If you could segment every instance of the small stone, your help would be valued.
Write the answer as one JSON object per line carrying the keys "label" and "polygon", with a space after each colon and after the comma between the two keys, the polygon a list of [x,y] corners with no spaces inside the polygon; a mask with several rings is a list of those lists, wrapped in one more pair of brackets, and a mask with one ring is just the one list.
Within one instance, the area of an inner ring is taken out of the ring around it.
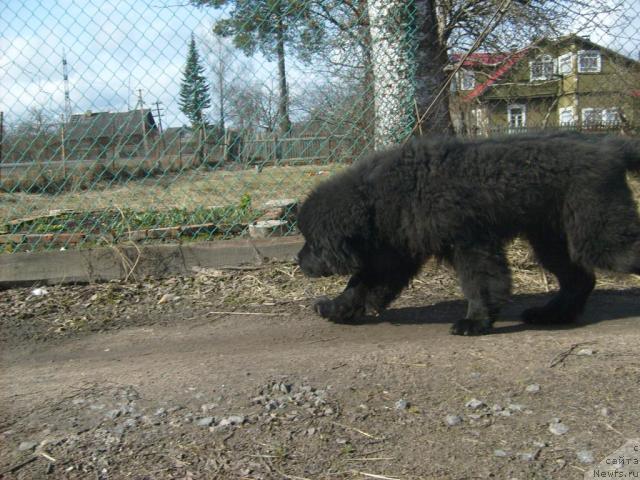
{"label": "small stone", "polygon": [[467,402],[465,406],[474,410],[480,408],[486,404],[482,401],[474,398]]}
{"label": "small stone", "polygon": [[522,453],[520,453],[519,456],[520,460],[527,462],[529,462],[534,461],[537,455],[535,454],[537,453],[524,452]]}
{"label": "small stone", "polygon": [[212,417],[203,417],[205,418],[198,419],[195,423],[199,426],[207,427],[213,424],[214,422],[214,418]]}
{"label": "small stone", "polygon": [[459,416],[450,414],[445,417],[445,423],[449,426],[456,426],[462,423],[462,418]]}
{"label": "small stone", "polygon": [[307,428],[306,434],[307,432],[307,435],[311,436],[315,434],[317,430],[313,427],[312,427],[308,429]]}
{"label": "small stone", "polygon": [[334,414],[334,412],[333,408],[329,407],[327,407],[324,411],[324,415],[326,416],[330,416]]}
{"label": "small stone", "polygon": [[166,409],[164,408],[159,408],[155,411],[154,415],[157,416],[165,416],[166,414]]}
{"label": "small stone", "polygon": [[510,454],[504,450],[500,449],[496,449],[495,451],[494,449],[494,456],[498,457],[502,457],[502,458],[511,456],[510,455]]}
{"label": "small stone", "polygon": [[507,409],[512,411],[516,411],[520,412],[521,411],[525,408],[524,405],[511,403],[507,407]]}
{"label": "small stone", "polygon": [[278,406],[278,402],[274,400],[270,400],[265,404],[265,408],[267,411],[271,411],[277,409],[279,405]]}
{"label": "small stone", "polygon": [[24,441],[19,444],[18,449],[20,451],[25,451],[34,449],[38,444],[37,442],[33,441]]}
{"label": "small stone", "polygon": [[394,406],[395,410],[407,410],[409,406],[409,402],[408,401],[404,399],[401,399],[397,401]]}
{"label": "small stone", "polygon": [[594,462],[594,457],[591,451],[585,450],[581,450],[576,453],[577,459],[582,463],[586,464],[590,464]]}
{"label": "small stone", "polygon": [[495,412],[499,412],[503,411],[503,410],[502,406],[498,404],[494,404],[492,407],[492,411]]}
{"label": "small stone", "polygon": [[231,416],[227,417],[227,420],[233,425],[240,425],[244,423],[245,421],[245,417],[240,415],[233,415],[235,416]]}
{"label": "small stone", "polygon": [[127,428],[134,428],[137,424],[137,423],[136,419],[132,418],[129,418],[123,422],[123,426]]}
{"label": "small stone", "polygon": [[288,394],[291,390],[291,385],[289,385],[284,383],[280,383],[279,388],[279,389],[281,393]]}
{"label": "small stone", "polygon": [[536,393],[540,391],[540,385],[536,384],[531,384],[527,386],[525,390],[529,393]]}
{"label": "small stone", "polygon": [[576,352],[576,355],[581,356],[590,356],[594,354],[594,350],[590,348],[583,348]]}
{"label": "small stone", "polygon": [[120,416],[121,414],[121,413],[120,409],[109,410],[105,415],[106,417],[113,420]]}
{"label": "small stone", "polygon": [[612,410],[607,407],[602,407],[600,410],[600,415],[606,417],[610,416],[612,412],[610,411]]}
{"label": "small stone", "polygon": [[473,379],[479,379],[481,376],[482,375],[478,372],[473,372],[468,376]]}
{"label": "small stone", "polygon": [[534,441],[533,444],[535,447],[540,448],[544,448],[548,446],[548,444],[546,442]]}
{"label": "small stone", "polygon": [[75,405],[81,405],[85,403],[85,399],[81,398],[76,398],[71,402]]}
{"label": "small stone", "polygon": [[566,434],[569,430],[569,427],[564,424],[560,422],[556,422],[558,423],[551,423],[549,427],[549,431],[553,434],[558,436]]}
{"label": "small stone", "polygon": [[96,410],[101,410],[105,408],[105,405],[103,404],[93,404],[89,406],[90,409],[95,411]]}
{"label": "small stone", "polygon": [[201,405],[201,411],[204,413],[208,412],[208,411],[213,409],[217,407],[218,405],[214,403],[210,403],[212,404],[205,404]]}
{"label": "small stone", "polygon": [[344,445],[348,443],[348,440],[343,438],[338,438],[337,440],[336,438],[336,443],[340,445]]}

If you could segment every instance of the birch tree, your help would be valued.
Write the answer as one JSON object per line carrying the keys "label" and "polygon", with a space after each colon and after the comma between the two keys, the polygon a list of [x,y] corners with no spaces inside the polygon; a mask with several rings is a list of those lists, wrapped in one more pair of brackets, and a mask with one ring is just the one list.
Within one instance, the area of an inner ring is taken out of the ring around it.
{"label": "birch tree", "polygon": [[411,125],[411,105],[415,94],[412,81],[412,62],[410,56],[408,29],[410,22],[410,16],[404,0],[369,0],[368,10],[371,39],[371,49],[372,69],[374,80],[375,144],[376,150],[401,141],[407,134],[406,127]]}

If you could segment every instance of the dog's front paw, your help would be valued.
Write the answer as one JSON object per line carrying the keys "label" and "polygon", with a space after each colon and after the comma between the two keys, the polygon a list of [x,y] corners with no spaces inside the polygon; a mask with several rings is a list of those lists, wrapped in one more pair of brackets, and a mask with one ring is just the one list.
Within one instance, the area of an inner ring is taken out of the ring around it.
{"label": "dog's front paw", "polygon": [[487,334],[492,330],[492,322],[488,320],[461,319],[454,323],[450,330],[450,333],[456,335],[467,335],[471,336]]}
{"label": "dog's front paw", "polygon": [[364,308],[351,305],[340,302],[338,299],[332,300],[326,297],[322,297],[315,301],[313,307],[314,311],[322,317],[336,323],[355,323],[356,318],[364,313]]}

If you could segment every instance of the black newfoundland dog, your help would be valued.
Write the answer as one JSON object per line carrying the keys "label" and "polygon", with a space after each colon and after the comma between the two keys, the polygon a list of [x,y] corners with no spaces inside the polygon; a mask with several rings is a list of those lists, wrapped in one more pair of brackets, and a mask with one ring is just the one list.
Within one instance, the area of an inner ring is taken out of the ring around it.
{"label": "black newfoundland dog", "polygon": [[406,145],[370,156],[316,187],[300,208],[298,223],[306,242],[298,256],[302,272],[312,277],[340,274],[352,275],[345,290],[336,299],[318,299],[314,308],[321,316],[336,322],[350,322],[369,311],[382,312],[432,255],[453,265],[468,303],[467,315],[452,326],[451,333],[468,335],[488,333],[510,291],[510,274],[505,254],[505,242],[519,234],[529,241],[542,265],[558,278],[560,290],[546,305],[526,310],[522,316],[527,323],[570,323],[580,314],[595,283],[594,269],[640,274],[640,220],[634,200],[626,181],[626,171],[640,168],[640,150],[635,140],[566,134],[557,134],[468,141],[457,139],[415,139]]}

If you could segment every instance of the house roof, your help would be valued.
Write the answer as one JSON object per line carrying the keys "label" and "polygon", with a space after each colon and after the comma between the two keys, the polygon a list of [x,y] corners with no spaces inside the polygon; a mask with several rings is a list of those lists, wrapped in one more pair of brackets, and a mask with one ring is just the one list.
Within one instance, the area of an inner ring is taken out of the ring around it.
{"label": "house roof", "polygon": [[72,115],[67,125],[66,137],[71,140],[94,139],[105,137],[113,138],[116,137],[122,137],[126,138],[136,135],[142,135],[156,129],[156,124],[150,109],[144,109],[125,112],[90,112]]}
{"label": "house roof", "polygon": [[504,56],[500,64],[489,76],[486,81],[480,83],[470,92],[464,97],[464,101],[469,101],[481,95],[489,88],[499,80],[515,66],[528,52],[528,47],[523,50],[507,54],[499,54]]}
{"label": "house roof", "polygon": [[[470,101],[480,96],[499,80],[505,76],[516,64],[532,50],[546,44],[578,43],[603,51],[621,58],[629,62],[638,62],[623,55],[593,42],[587,38],[575,34],[572,34],[555,39],[543,38],[536,41],[527,47],[519,51],[510,53],[500,52],[495,53],[481,52],[470,54],[463,63],[463,67],[471,68],[483,66],[493,66],[497,67],[488,77],[484,82],[478,84],[473,90],[463,97],[463,101]],[[458,62],[464,56],[461,54],[454,54],[451,61]],[[630,94],[636,96],[637,91]]]}

